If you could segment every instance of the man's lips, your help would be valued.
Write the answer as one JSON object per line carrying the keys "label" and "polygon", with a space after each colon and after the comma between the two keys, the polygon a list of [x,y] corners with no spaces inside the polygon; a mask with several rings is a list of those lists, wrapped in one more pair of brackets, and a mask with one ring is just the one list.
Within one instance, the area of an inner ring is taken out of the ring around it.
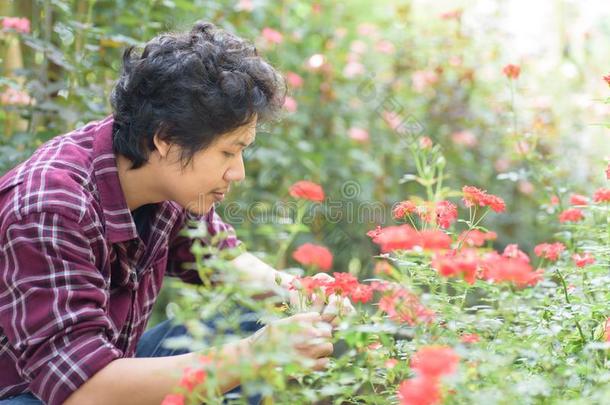
{"label": "man's lips", "polygon": [[213,195],[215,200],[219,202],[225,199],[225,195],[227,191],[218,191],[216,192],[212,192],[212,196]]}

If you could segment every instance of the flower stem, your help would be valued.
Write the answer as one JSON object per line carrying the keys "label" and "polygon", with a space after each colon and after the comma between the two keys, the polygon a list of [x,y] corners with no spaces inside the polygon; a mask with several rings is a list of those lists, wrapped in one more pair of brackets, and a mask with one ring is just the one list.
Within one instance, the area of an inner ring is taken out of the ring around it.
{"label": "flower stem", "polygon": [[469,286],[467,285],[464,290],[464,293],[462,297],[462,300],[460,308],[463,309],[464,309],[466,302],[467,295],[469,290]]}
{"label": "flower stem", "polygon": [[[567,290],[567,286],[565,280],[565,279],[557,267],[556,272],[562,284],[563,291],[566,302],[569,305],[571,305]],[[575,320],[575,324],[578,331],[583,344],[583,345],[586,343],[586,339],[583,332],[579,322],[576,318]]]}

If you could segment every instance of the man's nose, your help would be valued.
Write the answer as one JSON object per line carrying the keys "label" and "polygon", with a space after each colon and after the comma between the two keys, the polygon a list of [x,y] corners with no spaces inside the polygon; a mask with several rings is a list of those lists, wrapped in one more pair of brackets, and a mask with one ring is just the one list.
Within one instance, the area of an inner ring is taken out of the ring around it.
{"label": "man's nose", "polygon": [[229,168],[225,174],[225,180],[229,182],[239,182],[245,179],[245,166],[243,160],[243,156],[240,155],[236,162]]}

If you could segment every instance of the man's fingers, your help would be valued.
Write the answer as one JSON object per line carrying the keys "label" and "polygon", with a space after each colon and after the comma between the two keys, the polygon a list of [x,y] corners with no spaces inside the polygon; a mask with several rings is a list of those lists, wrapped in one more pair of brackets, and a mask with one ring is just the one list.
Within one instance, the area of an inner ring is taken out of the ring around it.
{"label": "man's fingers", "polygon": [[318,273],[311,277],[315,279],[329,280],[333,280],[335,279],[331,276],[325,273]]}
{"label": "man's fingers", "polygon": [[328,368],[329,362],[329,358],[318,358],[320,359],[316,359],[313,367],[312,368],[313,370],[318,371],[322,371]]}
{"label": "man's fingers", "polygon": [[300,333],[300,337],[301,337],[303,341],[310,341],[315,338],[328,339],[332,338],[332,332],[333,328],[332,325],[322,320],[318,321],[320,322],[315,322],[306,326]]}
{"label": "man's fingers", "polygon": [[352,315],[356,313],[356,310],[351,302],[349,298],[345,297],[344,299],[343,297],[343,303],[342,307],[343,311],[342,313],[345,315]]}
{"label": "man's fingers", "polygon": [[328,342],[325,343],[317,345],[315,353],[315,357],[320,358],[329,357],[333,352],[334,347],[332,343]]}
{"label": "man's fingers", "polygon": [[[328,367],[328,357],[332,355],[334,348],[332,341],[332,335],[333,327],[328,323],[323,321],[323,316],[318,312],[306,312],[294,315],[272,323],[263,329],[262,332],[256,332],[266,337],[271,344],[274,339],[288,339],[292,347],[304,360],[309,359],[306,363],[307,367],[314,370],[323,370]],[[296,326],[300,327],[297,331],[291,326]]]}
{"label": "man's fingers", "polygon": [[295,321],[298,322],[303,322],[310,323],[319,322],[323,319],[321,319],[321,315],[318,311],[314,312],[313,311],[311,312],[305,312],[296,314],[288,318],[286,318],[282,321],[289,322]]}
{"label": "man's fingers", "polygon": [[295,346],[299,351],[316,350],[321,346],[327,347],[327,346],[332,338],[332,326],[325,322],[318,322],[313,324],[313,327],[306,328],[300,333],[298,337],[295,337]]}
{"label": "man's fingers", "polygon": [[332,325],[328,323],[323,321],[315,325],[316,327],[316,332],[318,337],[327,338],[332,338]]}
{"label": "man's fingers", "polygon": [[319,313],[324,309],[325,303],[325,296],[322,294],[312,294],[312,305],[310,309],[311,311],[315,311]]}
{"label": "man's fingers", "polygon": [[329,298],[329,302],[322,312],[322,320],[326,322],[330,323],[334,326],[337,326],[339,321],[338,317],[339,313],[339,309],[338,304],[340,298],[335,295],[331,295]]}
{"label": "man's fingers", "polygon": [[300,335],[302,336],[295,337],[293,340],[294,347],[301,352],[309,350],[313,350],[315,347],[329,343],[330,339],[326,337],[316,336],[306,336]]}

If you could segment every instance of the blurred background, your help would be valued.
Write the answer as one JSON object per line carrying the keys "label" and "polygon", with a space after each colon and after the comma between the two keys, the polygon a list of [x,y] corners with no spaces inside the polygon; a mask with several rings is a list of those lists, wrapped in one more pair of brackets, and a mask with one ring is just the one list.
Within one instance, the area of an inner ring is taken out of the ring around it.
{"label": "blurred background", "polygon": [[[111,113],[108,96],[120,68],[122,51],[129,45],[141,45],[160,32],[190,29],[195,20],[204,19],[254,42],[261,53],[284,74],[289,87],[283,119],[259,128],[256,144],[246,155],[247,178],[220,208],[249,248],[280,268],[294,265],[289,253],[306,240],[328,246],[335,256],[334,270],[368,274],[372,268],[372,256],[378,253],[365,233],[377,225],[392,225],[391,207],[394,203],[422,193],[422,187],[410,180],[416,168],[405,143],[425,137],[441,147],[445,158],[446,186],[459,190],[464,185],[476,185],[507,200],[507,215],[490,215],[485,226],[498,233],[497,248],[516,241],[526,250],[547,238],[557,224],[539,213],[555,211],[550,198],[559,197],[559,205],[566,204],[571,192],[587,193],[604,182],[603,169],[610,151],[607,140],[610,105],[604,103],[609,88],[602,78],[610,72],[610,8],[605,0],[503,0],[437,1],[423,0],[333,1],[75,0],[0,0],[1,31],[0,36],[0,174],[24,160],[44,141]],[[290,237],[285,227],[293,221],[288,187],[303,178],[322,184],[329,201],[308,216],[312,232]],[[520,75],[514,80],[502,73],[507,64],[519,65]]]}

